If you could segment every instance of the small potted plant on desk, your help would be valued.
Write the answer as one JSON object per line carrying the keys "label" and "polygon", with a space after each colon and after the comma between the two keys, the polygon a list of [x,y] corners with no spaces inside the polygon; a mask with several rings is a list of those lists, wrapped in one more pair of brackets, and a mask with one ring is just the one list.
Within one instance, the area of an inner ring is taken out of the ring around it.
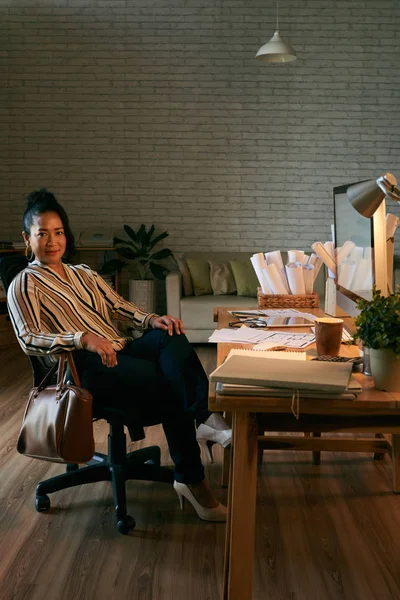
{"label": "small potted plant on desk", "polygon": [[361,340],[364,346],[368,348],[370,360],[371,373],[377,389],[388,391],[400,391],[400,288],[394,293],[386,297],[382,296],[380,291],[374,288],[372,301],[360,299],[356,305],[360,312],[355,321],[357,331],[355,338]]}
{"label": "small potted plant on desk", "polygon": [[164,279],[168,271],[167,267],[158,263],[163,260],[173,256],[172,251],[166,247],[154,252],[155,246],[169,235],[166,231],[154,237],[155,228],[153,224],[147,231],[146,227],[143,223],[136,232],[128,225],[124,225],[124,229],[129,239],[114,238],[115,252],[123,259],[128,260],[113,259],[105,263],[99,274],[110,274],[121,271],[125,266],[133,264],[135,278],[129,280],[129,300],[147,312],[155,312],[155,279]]}

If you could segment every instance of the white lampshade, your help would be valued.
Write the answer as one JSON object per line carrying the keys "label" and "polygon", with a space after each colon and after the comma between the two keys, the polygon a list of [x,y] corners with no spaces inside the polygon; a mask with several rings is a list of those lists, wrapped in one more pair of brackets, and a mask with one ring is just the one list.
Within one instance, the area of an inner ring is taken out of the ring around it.
{"label": "white lampshade", "polygon": [[257,51],[256,58],[257,58],[269,63],[284,63],[296,60],[297,56],[295,51],[291,45],[283,41],[278,30],[276,30],[272,38]]}

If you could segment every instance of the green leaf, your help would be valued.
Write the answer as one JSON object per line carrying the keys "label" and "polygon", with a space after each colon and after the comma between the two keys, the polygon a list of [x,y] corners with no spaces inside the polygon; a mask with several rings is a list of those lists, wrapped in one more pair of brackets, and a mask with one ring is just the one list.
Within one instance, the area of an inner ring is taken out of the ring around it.
{"label": "green leaf", "polygon": [[146,243],[146,234],[147,236],[146,228],[144,224],[142,224],[137,232],[136,237],[137,235],[137,241],[140,245],[144,246]]}
{"label": "green leaf", "polygon": [[117,237],[114,237],[113,242],[114,246],[118,244],[131,244],[131,242],[127,241]]}
{"label": "green leaf", "polygon": [[113,274],[116,272],[120,272],[120,271],[127,263],[118,259],[111,259],[111,260],[104,263],[99,272],[99,274]]}
{"label": "green leaf", "polygon": [[158,243],[162,240],[169,236],[168,232],[166,231],[162,233],[155,238],[154,239],[150,244],[150,250]]}
{"label": "green leaf", "polygon": [[138,242],[137,235],[132,228],[128,225],[124,225],[124,229],[128,236],[136,243]]}
{"label": "green leaf", "polygon": [[153,260],[160,260],[165,259],[171,256],[172,256],[172,251],[169,249],[165,248],[151,255],[150,259]]}
{"label": "green leaf", "polygon": [[156,279],[164,279],[167,273],[168,273],[168,269],[165,267],[156,264],[151,262],[150,265],[150,270],[153,275]]}
{"label": "green leaf", "polygon": [[115,249],[115,250],[119,255],[125,258],[133,260],[137,258],[138,254],[138,253],[133,251],[131,248],[125,247],[119,247]]}

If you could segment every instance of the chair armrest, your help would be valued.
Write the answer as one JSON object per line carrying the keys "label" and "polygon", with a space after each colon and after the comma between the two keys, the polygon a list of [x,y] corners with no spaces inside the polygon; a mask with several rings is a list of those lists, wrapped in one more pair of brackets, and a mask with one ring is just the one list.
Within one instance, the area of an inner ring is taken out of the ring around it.
{"label": "chair armrest", "polygon": [[168,273],[166,279],[166,292],[167,310],[167,314],[180,319],[181,318],[180,301],[182,294],[182,274],[178,271],[173,271]]}

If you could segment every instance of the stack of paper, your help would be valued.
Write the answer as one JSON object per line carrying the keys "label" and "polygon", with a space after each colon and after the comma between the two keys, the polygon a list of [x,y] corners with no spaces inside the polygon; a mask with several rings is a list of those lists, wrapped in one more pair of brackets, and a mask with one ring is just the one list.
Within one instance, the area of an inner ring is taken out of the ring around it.
{"label": "stack of paper", "polygon": [[287,360],[280,360],[259,356],[255,352],[255,356],[248,356],[232,355],[210,375],[210,381],[241,385],[260,386],[272,388],[281,388],[293,390],[303,390],[321,392],[327,392],[333,394],[343,394],[348,389],[352,368],[352,363],[344,363],[309,361],[293,361],[288,369]]}

